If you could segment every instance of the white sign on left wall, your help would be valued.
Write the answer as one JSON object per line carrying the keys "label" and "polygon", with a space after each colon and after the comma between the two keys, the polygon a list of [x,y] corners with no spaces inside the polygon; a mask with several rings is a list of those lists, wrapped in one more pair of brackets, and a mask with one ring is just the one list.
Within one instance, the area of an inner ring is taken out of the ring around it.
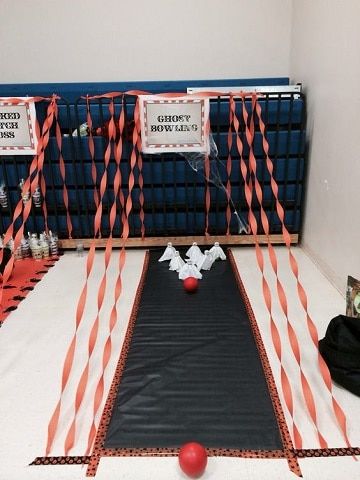
{"label": "white sign on left wall", "polygon": [[37,139],[35,130],[36,114],[35,105],[34,101],[25,97],[11,98],[2,97],[0,100],[0,155],[31,155],[36,153],[37,143]]}

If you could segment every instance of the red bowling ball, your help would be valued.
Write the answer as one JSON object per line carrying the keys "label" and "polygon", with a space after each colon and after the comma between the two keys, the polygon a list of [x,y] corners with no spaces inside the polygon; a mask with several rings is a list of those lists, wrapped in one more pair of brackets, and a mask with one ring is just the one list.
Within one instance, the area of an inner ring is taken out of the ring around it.
{"label": "red bowling ball", "polygon": [[182,446],[179,453],[179,463],[182,470],[186,475],[192,478],[198,478],[204,473],[207,463],[207,454],[205,448],[201,444],[194,442],[190,442]]}
{"label": "red bowling ball", "polygon": [[193,293],[197,291],[198,287],[198,279],[197,279],[193,277],[187,277],[183,282],[184,287],[185,291],[189,293]]}

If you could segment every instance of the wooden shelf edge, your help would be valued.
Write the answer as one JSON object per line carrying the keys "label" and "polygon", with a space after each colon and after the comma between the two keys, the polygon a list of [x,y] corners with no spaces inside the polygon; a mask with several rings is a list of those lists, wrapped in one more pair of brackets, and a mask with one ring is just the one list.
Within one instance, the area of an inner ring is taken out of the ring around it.
{"label": "wooden shelf edge", "polygon": [[[186,246],[196,241],[200,245],[211,245],[217,241],[222,245],[255,245],[254,235],[222,235],[220,236],[186,236],[160,237],[130,238],[126,240],[126,248],[144,248],[161,246],[165,246],[167,242],[171,242],[175,246]],[[59,240],[59,246],[63,249],[75,249],[78,244],[82,244],[85,249],[89,248],[94,239],[85,239],[80,238],[76,239],[65,239]],[[269,236],[269,239],[272,244],[285,244],[282,234],[274,234]],[[94,240],[96,247],[105,249],[107,238],[99,238]],[[120,238],[113,238],[112,243],[114,248],[119,248],[123,246],[123,240]],[[268,241],[267,235],[258,235],[258,242],[265,245]],[[291,234],[291,244],[298,244],[298,234]]]}

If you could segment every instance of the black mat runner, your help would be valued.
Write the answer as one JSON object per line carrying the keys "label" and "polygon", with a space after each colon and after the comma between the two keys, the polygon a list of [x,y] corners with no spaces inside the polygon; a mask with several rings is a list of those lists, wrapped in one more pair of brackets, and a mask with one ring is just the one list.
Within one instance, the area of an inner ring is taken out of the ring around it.
{"label": "black mat runner", "polygon": [[175,272],[168,271],[168,262],[161,263],[157,261],[161,253],[155,251],[150,253],[150,261],[130,348],[105,441],[105,448],[176,448],[189,441],[197,441],[210,448],[226,448],[260,450],[282,449],[282,443],[258,352],[252,333],[244,303],[237,286],[232,268],[229,261],[218,261],[209,272],[204,272],[198,292],[191,295],[186,293]]}

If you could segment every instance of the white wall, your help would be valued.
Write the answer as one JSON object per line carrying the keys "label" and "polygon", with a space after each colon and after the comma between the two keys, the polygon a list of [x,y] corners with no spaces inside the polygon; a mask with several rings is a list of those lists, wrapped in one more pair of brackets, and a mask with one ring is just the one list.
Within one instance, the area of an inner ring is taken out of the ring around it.
{"label": "white wall", "polygon": [[289,76],[289,49],[291,26],[291,0],[102,0],[0,0],[0,46],[1,83],[52,82],[201,79]]}
{"label": "white wall", "polygon": [[294,81],[302,81],[306,88],[308,107],[308,122],[311,139],[309,160],[310,164],[303,244],[327,275],[341,291],[345,290],[347,274],[360,278],[360,119],[360,0],[295,0],[293,4],[293,23],[291,53],[291,76]]}

